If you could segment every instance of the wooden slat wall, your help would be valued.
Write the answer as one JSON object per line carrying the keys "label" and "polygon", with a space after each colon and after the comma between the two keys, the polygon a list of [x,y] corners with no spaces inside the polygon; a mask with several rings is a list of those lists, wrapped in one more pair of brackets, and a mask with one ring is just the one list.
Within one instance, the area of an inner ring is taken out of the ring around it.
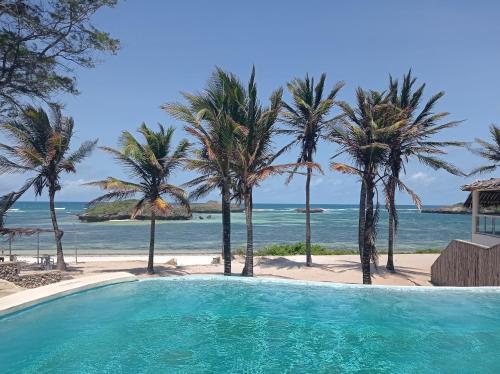
{"label": "wooden slat wall", "polygon": [[433,264],[431,268],[431,280],[433,284],[440,286],[500,286],[500,244],[489,248],[476,244],[459,240],[453,240],[447,247]]}

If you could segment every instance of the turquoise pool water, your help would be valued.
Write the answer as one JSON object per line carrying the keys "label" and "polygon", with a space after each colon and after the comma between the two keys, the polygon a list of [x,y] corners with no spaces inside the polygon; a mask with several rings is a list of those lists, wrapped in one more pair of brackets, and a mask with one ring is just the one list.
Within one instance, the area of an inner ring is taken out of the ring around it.
{"label": "turquoise pool water", "polygon": [[337,287],[257,281],[185,278],[135,282],[101,288],[58,299],[19,313],[0,319],[0,372],[6,373],[313,373],[363,372],[368,373],[497,373],[500,366],[500,293],[439,290]]}

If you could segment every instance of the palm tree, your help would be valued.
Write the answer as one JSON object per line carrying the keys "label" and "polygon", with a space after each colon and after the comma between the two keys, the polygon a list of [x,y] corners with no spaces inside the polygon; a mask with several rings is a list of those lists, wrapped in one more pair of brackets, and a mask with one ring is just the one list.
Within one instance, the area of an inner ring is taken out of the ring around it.
{"label": "palm tree", "polygon": [[181,140],[177,147],[173,150],[172,139],[175,130],[172,126],[166,129],[160,124],[158,132],[154,132],[143,123],[137,131],[145,138],[145,143],[141,144],[129,131],[123,131],[120,141],[120,150],[104,146],[100,148],[113,156],[116,161],[122,165],[136,182],[126,181],[111,177],[104,180],[90,182],[85,185],[97,186],[109,192],[95,199],[88,204],[92,205],[104,201],[119,200],[139,194],[141,197],[134,207],[131,215],[132,219],[145,209],[150,210],[151,214],[149,253],[147,269],[147,274],[154,274],[155,223],[157,214],[167,214],[173,207],[161,197],[166,194],[175,202],[179,204],[189,212],[190,208],[185,191],[181,188],[169,183],[169,179],[175,171],[183,165],[189,150],[189,144],[187,140]]}
{"label": "palm tree", "polygon": [[[398,222],[398,217],[395,202],[396,189],[402,172],[404,172],[405,166],[411,158],[416,158],[419,162],[436,170],[441,169],[456,175],[463,175],[457,168],[436,156],[446,154],[442,147],[451,146],[463,146],[464,142],[450,141],[446,142],[440,141],[430,141],[431,137],[443,130],[456,126],[461,121],[441,122],[449,113],[434,113],[433,109],[438,101],[445,93],[440,91],[431,98],[421,107],[422,96],[424,92],[425,84],[420,85],[417,89],[413,90],[417,78],[413,78],[410,70],[403,78],[403,82],[400,89],[397,80],[390,78],[388,96],[390,103],[400,110],[408,125],[399,129],[391,144],[387,165],[388,180],[386,186],[387,203],[389,224],[388,247],[388,258],[386,268],[390,271],[394,271],[394,263],[393,258],[395,238]],[[419,199],[414,199],[419,207]]]}
{"label": "palm tree", "polygon": [[19,191],[3,196],[0,200],[0,216],[3,216],[6,211],[24,192],[33,187],[36,195],[40,196],[45,188],[48,188],[50,213],[54,232],[57,252],[57,269],[66,270],[63,253],[62,242],[63,231],[59,229],[55,208],[55,193],[61,189],[60,178],[62,172],[76,172],[76,165],[88,156],[95,147],[97,140],[84,142],[75,152],[69,153],[71,139],[73,135],[74,123],[73,118],[63,117],[59,107],[51,106],[51,119],[42,108],[37,109],[29,105],[17,120],[0,126],[6,136],[13,141],[13,145],[0,144],[0,150],[4,152],[5,156],[0,156],[0,173],[28,173],[32,174]]}
{"label": "palm tree", "polygon": [[245,135],[237,137],[232,165],[235,175],[236,182],[235,187],[235,196],[237,200],[244,200],[246,219],[247,242],[246,249],[245,264],[242,275],[247,276],[253,276],[253,223],[252,219],[253,209],[253,189],[258,186],[263,180],[272,175],[285,173],[292,170],[297,164],[273,165],[274,161],[290,147],[292,143],[282,148],[278,152],[273,151],[273,139],[278,132],[277,121],[282,102],[282,89],[273,92],[270,98],[270,104],[269,108],[263,108],[257,98],[257,89],[255,81],[255,69],[253,67],[247,90],[240,84],[233,89],[234,99],[240,103],[241,108],[240,115],[233,119],[245,127]]}
{"label": "palm tree", "polygon": [[488,165],[481,166],[475,169],[470,172],[469,176],[481,173],[494,172],[500,165],[500,128],[492,123],[489,128],[491,138],[494,141],[490,143],[481,139],[476,139],[476,142],[482,147],[479,149],[472,149],[473,152],[484,158],[490,162]]}
{"label": "palm tree", "polygon": [[231,220],[231,210],[230,205],[232,197],[231,192],[234,182],[230,165],[233,154],[236,137],[244,135],[245,129],[233,120],[241,109],[239,104],[234,98],[231,90],[237,85],[237,78],[217,68],[210,79],[204,92],[197,94],[183,94],[187,104],[171,103],[163,105],[163,109],[175,117],[186,123],[185,130],[197,140],[199,146],[195,153],[195,158],[186,163],[189,169],[198,171],[201,175],[185,185],[196,188],[189,196],[195,200],[208,194],[215,189],[220,189],[222,201],[222,233],[224,268],[224,275],[231,275],[231,242],[230,238]]}
{"label": "palm tree", "polygon": [[[319,141],[325,137],[327,127],[332,123],[331,119],[327,118],[335,103],[335,98],[340,89],[343,87],[344,83],[338,82],[330,92],[324,97],[324,88],[326,75],[322,74],[317,85],[314,85],[314,79],[306,75],[305,79],[296,79],[286,85],[292,97],[292,104],[283,103],[284,110],[282,117],[282,121],[288,125],[289,129],[282,132],[294,136],[297,144],[300,144],[300,154],[298,158],[297,163],[308,165],[306,174],[305,199],[306,233],[305,243],[306,249],[306,266],[312,266],[311,245],[310,202],[310,185],[312,177],[312,165]],[[289,180],[294,175],[291,174]]]}
{"label": "palm tree", "polygon": [[334,170],[344,173],[358,175],[361,179],[361,194],[360,205],[364,199],[365,206],[360,206],[364,219],[362,252],[361,259],[364,284],[371,284],[371,277],[370,262],[375,250],[376,225],[378,214],[378,207],[374,209],[374,200],[376,189],[376,184],[381,178],[379,171],[385,164],[390,149],[389,144],[396,131],[405,124],[400,119],[399,112],[393,110],[389,112],[387,103],[383,100],[383,95],[375,91],[366,92],[358,87],[357,94],[357,108],[353,109],[345,102],[339,103],[344,115],[330,133],[331,138],[341,147],[337,155],[345,154],[352,159],[353,165],[335,162],[331,165]]}

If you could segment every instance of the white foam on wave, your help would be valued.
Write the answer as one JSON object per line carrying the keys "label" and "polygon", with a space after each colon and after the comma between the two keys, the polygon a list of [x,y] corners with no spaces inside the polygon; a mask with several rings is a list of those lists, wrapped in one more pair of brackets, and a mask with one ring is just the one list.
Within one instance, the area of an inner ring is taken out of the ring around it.
{"label": "white foam on wave", "polygon": [[53,209],[57,210],[66,210],[66,208],[64,207],[57,207]]}
{"label": "white foam on wave", "polygon": [[18,213],[25,212],[17,208],[11,208],[6,211],[8,212],[13,212]]}

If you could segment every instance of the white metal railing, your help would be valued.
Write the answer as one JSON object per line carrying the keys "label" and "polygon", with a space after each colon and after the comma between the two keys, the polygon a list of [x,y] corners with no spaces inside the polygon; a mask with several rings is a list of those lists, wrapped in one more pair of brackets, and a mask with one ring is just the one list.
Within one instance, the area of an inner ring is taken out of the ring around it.
{"label": "white metal railing", "polygon": [[476,227],[475,234],[484,234],[498,236],[500,237],[500,216],[490,215],[480,215],[482,214],[476,216]]}

